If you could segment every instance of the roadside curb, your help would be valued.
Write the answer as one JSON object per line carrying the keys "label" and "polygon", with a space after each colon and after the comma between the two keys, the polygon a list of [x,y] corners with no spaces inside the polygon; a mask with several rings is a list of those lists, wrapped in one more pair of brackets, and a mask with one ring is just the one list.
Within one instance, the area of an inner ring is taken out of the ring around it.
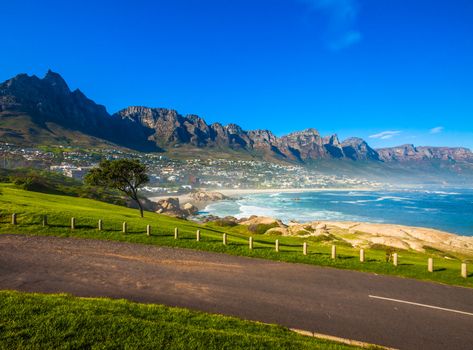
{"label": "roadside curb", "polygon": [[350,339],[318,333],[294,328],[290,328],[290,330],[301,335],[317,338],[325,340],[333,341],[345,344],[350,345],[356,346],[364,348],[371,348],[389,350],[397,350],[399,349],[388,347],[378,345]]}

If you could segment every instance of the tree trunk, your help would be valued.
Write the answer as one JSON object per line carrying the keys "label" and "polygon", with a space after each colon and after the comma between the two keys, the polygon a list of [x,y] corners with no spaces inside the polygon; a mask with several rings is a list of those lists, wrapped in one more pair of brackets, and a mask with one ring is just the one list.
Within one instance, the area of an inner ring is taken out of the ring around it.
{"label": "tree trunk", "polygon": [[142,219],[144,217],[143,208],[141,203],[139,199],[136,199],[136,201],[138,204],[140,211],[140,215]]}
{"label": "tree trunk", "polygon": [[142,205],[136,192],[135,192],[133,196],[132,197],[133,200],[135,200],[139,207],[140,213],[141,218],[145,217],[144,216],[143,206]]}

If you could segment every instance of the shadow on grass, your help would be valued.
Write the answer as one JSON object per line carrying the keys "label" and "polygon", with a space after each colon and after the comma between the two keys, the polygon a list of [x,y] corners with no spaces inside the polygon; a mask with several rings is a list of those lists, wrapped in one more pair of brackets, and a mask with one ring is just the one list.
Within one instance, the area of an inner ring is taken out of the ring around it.
{"label": "shadow on grass", "polygon": [[339,255],[338,257],[337,255],[337,259],[344,260],[355,259],[355,257],[353,256],[343,256]]}
{"label": "shadow on grass", "polygon": [[438,268],[433,270],[435,272],[447,271],[446,270],[448,269],[444,268]]}

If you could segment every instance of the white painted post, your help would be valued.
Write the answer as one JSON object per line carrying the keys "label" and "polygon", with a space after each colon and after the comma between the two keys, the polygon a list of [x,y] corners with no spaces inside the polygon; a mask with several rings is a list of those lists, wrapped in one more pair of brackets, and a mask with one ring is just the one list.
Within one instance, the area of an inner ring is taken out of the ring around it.
{"label": "white painted post", "polygon": [[147,236],[151,236],[151,226],[148,224],[146,228],[146,232]]}
{"label": "white painted post", "polygon": [[17,215],[18,214],[14,213],[12,215],[12,222],[11,220],[12,225],[17,225]]}
{"label": "white painted post", "polygon": [[76,227],[76,222],[74,217],[72,217],[71,220],[71,230],[74,230]]}
{"label": "white painted post", "polygon": [[275,243],[275,251],[278,252],[279,252],[279,240],[276,240]]}
{"label": "white painted post", "polygon": [[99,219],[98,222],[98,230],[101,231],[103,230],[103,223],[102,219]]}
{"label": "white painted post", "polygon": [[336,259],[336,246],[334,245],[332,245],[331,252],[331,257],[332,259]]}
{"label": "white painted post", "polygon": [[467,278],[467,265],[466,263],[462,263],[461,266],[461,275],[463,278]]}
{"label": "white painted post", "polygon": [[127,233],[127,222],[123,222],[122,232],[125,234]]}
{"label": "white painted post", "polygon": [[393,253],[393,264],[394,266],[398,266],[398,255],[397,253]]}
{"label": "white painted post", "polygon": [[360,249],[360,262],[362,262],[362,264],[365,260],[365,254],[364,249]]}
{"label": "white painted post", "polygon": [[428,258],[428,272],[433,272],[433,260],[432,258]]}
{"label": "white painted post", "polygon": [[200,242],[200,230],[197,230],[196,233],[196,241],[199,242]]}
{"label": "white painted post", "polygon": [[45,227],[48,225],[47,219],[47,215],[43,215],[43,219],[42,226]]}
{"label": "white painted post", "polygon": [[223,241],[223,245],[227,245],[227,234],[225,233],[223,233],[223,238],[222,236]]}
{"label": "white painted post", "polygon": [[249,249],[252,250],[253,248],[253,237],[249,237]]}
{"label": "white painted post", "polygon": [[177,226],[174,231],[174,239],[178,239],[178,234],[179,232]]}
{"label": "white painted post", "polygon": [[307,255],[307,244],[305,241],[303,244],[303,255]]}

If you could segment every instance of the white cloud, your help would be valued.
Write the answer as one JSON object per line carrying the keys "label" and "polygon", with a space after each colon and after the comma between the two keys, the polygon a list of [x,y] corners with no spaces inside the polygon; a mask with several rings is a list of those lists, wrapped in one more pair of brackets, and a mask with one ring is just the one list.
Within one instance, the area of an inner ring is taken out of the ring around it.
{"label": "white cloud", "polygon": [[354,27],[358,16],[358,0],[299,0],[309,5],[313,10],[322,12],[328,16],[328,25],[329,47],[333,50],[340,50],[355,44],[362,40],[362,34]]}
{"label": "white cloud", "polygon": [[385,139],[389,139],[400,134],[401,132],[402,131],[390,130],[389,131],[385,131],[375,134],[368,136],[371,138],[385,140]]}
{"label": "white cloud", "polygon": [[430,129],[429,133],[432,134],[436,134],[440,133],[444,131],[444,127],[440,126]]}

